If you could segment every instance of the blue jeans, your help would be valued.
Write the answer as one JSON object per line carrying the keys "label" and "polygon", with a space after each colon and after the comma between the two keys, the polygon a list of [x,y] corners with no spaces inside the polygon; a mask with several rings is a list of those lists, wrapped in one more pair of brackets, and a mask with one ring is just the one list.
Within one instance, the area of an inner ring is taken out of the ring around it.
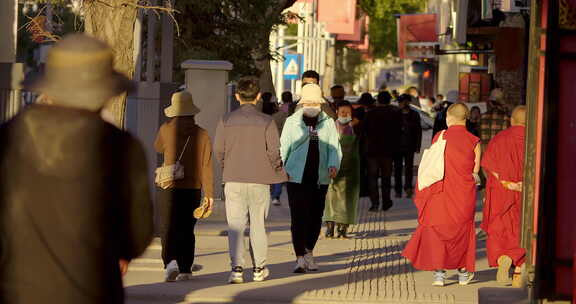
{"label": "blue jeans", "polygon": [[280,199],[282,192],[283,183],[279,183],[281,184],[272,184],[271,187],[271,195],[273,199]]}

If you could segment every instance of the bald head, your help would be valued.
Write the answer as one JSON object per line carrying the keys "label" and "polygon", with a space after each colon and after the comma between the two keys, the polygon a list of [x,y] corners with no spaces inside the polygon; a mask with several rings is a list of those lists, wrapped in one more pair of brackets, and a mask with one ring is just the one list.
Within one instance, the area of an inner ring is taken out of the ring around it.
{"label": "bald head", "polygon": [[512,113],[511,121],[511,125],[514,126],[525,126],[526,124],[526,106],[522,105],[520,105],[515,108]]}
{"label": "bald head", "polygon": [[467,119],[469,115],[469,110],[467,106],[465,104],[461,103],[455,103],[448,108],[447,113],[447,124],[450,125],[461,124],[465,124]]}

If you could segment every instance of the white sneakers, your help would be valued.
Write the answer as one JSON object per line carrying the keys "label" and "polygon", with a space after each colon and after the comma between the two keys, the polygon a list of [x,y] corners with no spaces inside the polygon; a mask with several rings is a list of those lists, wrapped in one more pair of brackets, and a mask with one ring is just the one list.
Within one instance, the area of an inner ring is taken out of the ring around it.
{"label": "white sneakers", "polygon": [[298,257],[297,260],[296,267],[295,265],[294,273],[306,273],[308,267],[306,261],[304,257]]}
{"label": "white sneakers", "polygon": [[187,281],[192,279],[192,273],[181,273],[176,277],[176,281]]}
{"label": "white sneakers", "polygon": [[439,287],[443,287],[445,283],[446,276],[446,272],[442,270],[443,271],[435,271],[434,274],[434,280],[432,285],[435,286]]}
{"label": "white sneakers", "polygon": [[178,264],[176,260],[172,260],[166,267],[166,274],[165,281],[168,282],[183,281],[187,281],[192,279],[192,273],[180,273]]}
{"label": "white sneakers", "polygon": [[281,204],[280,200],[278,199],[273,199],[272,202],[272,204],[276,206],[280,206]]}
{"label": "white sneakers", "polygon": [[264,281],[268,276],[269,278],[270,273],[269,269],[266,267],[256,267],[255,269],[254,267],[253,277],[253,281],[256,282],[260,282]]}
{"label": "white sneakers", "polygon": [[[460,269],[462,270],[458,270],[458,274],[459,284],[463,286],[467,285],[472,281],[474,277],[474,273],[473,272],[469,272],[464,269]],[[445,281],[446,277],[447,276],[446,271],[442,270],[440,271],[434,271],[434,277],[433,284],[431,285],[441,287],[445,285]]]}
{"label": "white sneakers", "polygon": [[[240,284],[244,283],[243,271],[243,267],[237,266],[232,268],[232,270],[229,276],[228,282],[231,284]],[[269,269],[266,267],[256,267],[254,268],[253,277],[253,281],[256,282],[261,282],[265,280],[265,279],[269,277],[270,273]]]}
{"label": "white sneakers", "polygon": [[175,282],[180,273],[179,274],[179,270],[178,265],[176,260],[172,260],[166,267],[166,274],[165,281],[168,282]]}
{"label": "white sneakers", "polygon": [[243,268],[239,266],[236,266],[235,268],[234,266],[229,276],[228,282],[231,284],[239,284],[244,283],[243,272]]}
{"label": "white sneakers", "polygon": [[315,262],[314,259],[312,252],[308,251],[305,255],[301,257],[297,257],[297,262],[294,271],[294,273],[305,273],[308,271],[318,271],[319,267]]}
{"label": "white sneakers", "polygon": [[459,282],[459,286],[460,285],[464,286],[469,284],[472,280],[474,278],[474,274],[473,272],[469,272],[465,270],[463,271],[458,271]]}
{"label": "white sneakers", "polygon": [[319,267],[315,262],[314,260],[313,253],[309,251],[304,257],[304,259],[307,265],[307,270],[312,271],[318,271]]}

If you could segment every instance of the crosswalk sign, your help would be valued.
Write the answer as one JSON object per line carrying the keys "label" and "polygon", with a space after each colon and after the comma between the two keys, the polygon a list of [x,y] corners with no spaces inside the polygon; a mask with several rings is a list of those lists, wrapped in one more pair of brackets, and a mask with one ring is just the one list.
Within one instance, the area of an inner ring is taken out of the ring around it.
{"label": "crosswalk sign", "polygon": [[284,69],[284,79],[289,80],[293,80],[298,79],[302,71],[303,56],[300,54],[285,54]]}

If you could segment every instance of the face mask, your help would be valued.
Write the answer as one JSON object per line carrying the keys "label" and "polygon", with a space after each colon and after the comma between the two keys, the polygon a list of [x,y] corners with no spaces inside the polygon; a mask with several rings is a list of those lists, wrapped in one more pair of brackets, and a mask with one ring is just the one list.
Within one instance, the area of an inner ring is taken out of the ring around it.
{"label": "face mask", "polygon": [[304,115],[308,117],[316,117],[320,114],[321,110],[319,107],[306,107],[302,110],[304,111]]}
{"label": "face mask", "polygon": [[344,124],[346,124],[352,121],[352,118],[350,117],[338,117],[338,119],[339,123]]}

